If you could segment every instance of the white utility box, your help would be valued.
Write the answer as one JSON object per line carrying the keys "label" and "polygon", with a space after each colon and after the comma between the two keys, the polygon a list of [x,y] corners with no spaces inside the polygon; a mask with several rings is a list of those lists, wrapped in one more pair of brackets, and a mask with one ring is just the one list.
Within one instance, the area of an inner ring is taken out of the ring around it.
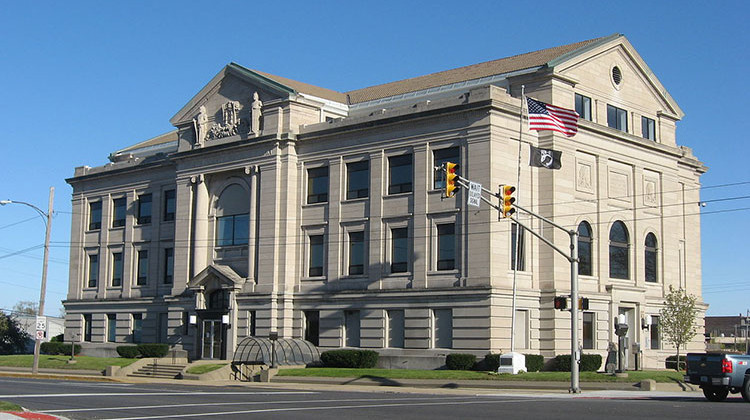
{"label": "white utility box", "polygon": [[500,356],[499,361],[498,373],[510,373],[515,375],[522,371],[524,372],[526,371],[525,360],[525,355],[515,352],[511,352]]}

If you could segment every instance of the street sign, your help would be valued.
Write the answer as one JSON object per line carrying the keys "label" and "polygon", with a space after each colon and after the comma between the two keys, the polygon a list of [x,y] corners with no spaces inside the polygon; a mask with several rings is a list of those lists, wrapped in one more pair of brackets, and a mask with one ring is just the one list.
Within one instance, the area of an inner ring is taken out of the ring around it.
{"label": "street sign", "polygon": [[469,189],[468,200],[467,204],[471,206],[480,207],[481,195],[482,188],[481,184],[473,182],[469,182]]}
{"label": "street sign", "polygon": [[45,331],[43,330],[37,330],[36,333],[36,340],[43,340],[45,337]]}
{"label": "street sign", "polygon": [[36,331],[43,331],[43,332],[47,330],[47,320],[45,316],[37,316],[36,319]]}

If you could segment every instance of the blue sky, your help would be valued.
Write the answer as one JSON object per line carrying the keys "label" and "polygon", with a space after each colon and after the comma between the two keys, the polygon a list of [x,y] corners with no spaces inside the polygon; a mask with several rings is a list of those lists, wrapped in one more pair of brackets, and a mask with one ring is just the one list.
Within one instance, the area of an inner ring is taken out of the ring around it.
{"label": "blue sky", "polygon": [[[747,270],[750,200],[738,198],[750,195],[750,165],[746,164],[747,127],[743,113],[750,86],[746,81],[750,39],[745,29],[750,6],[744,1],[722,1],[706,6],[699,2],[669,1],[627,1],[614,8],[611,2],[385,1],[374,2],[332,1],[253,2],[249,1],[4,2],[0,16],[0,115],[6,121],[0,134],[0,198],[26,201],[46,209],[49,186],[56,190],[46,314],[57,315],[67,292],[71,207],[71,189],[65,182],[76,166],[105,164],[109,153],[171,130],[169,119],[229,61],[341,92],[616,33],[624,33],[687,115],[678,125],[678,143],[692,148],[710,170],[702,178],[702,199],[709,201],[702,217],[702,252],[704,296],[710,315],[735,315],[750,308],[750,281]],[[0,207],[0,308],[9,308],[21,300],[38,301],[44,225],[32,210],[23,206]]]}

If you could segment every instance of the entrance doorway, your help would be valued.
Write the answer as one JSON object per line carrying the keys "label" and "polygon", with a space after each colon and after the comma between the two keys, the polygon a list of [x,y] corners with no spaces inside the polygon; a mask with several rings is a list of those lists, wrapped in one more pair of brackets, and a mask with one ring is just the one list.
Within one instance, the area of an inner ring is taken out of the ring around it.
{"label": "entrance doorway", "polygon": [[202,359],[218,359],[222,358],[222,329],[223,325],[220,319],[218,320],[203,320],[202,349]]}

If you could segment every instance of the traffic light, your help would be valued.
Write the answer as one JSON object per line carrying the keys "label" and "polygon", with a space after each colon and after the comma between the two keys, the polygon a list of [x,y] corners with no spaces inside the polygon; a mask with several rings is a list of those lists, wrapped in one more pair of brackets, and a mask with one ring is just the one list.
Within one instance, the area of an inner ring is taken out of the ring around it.
{"label": "traffic light", "polygon": [[501,185],[501,197],[502,201],[501,206],[501,213],[503,218],[508,218],[512,216],[516,211],[513,207],[513,203],[515,202],[515,197],[513,197],[513,193],[515,192],[516,188],[512,186],[508,185]]}
{"label": "traffic light", "polygon": [[589,300],[588,298],[580,297],[578,299],[578,309],[581,310],[588,310],[589,308]]}
{"label": "traffic light", "polygon": [[558,310],[563,310],[567,309],[567,297],[565,296],[556,296],[554,299],[554,308]]}
{"label": "traffic light", "polygon": [[448,198],[455,196],[455,191],[458,187],[456,184],[456,179],[458,176],[457,172],[458,168],[458,163],[446,162],[445,165],[445,180],[446,178],[444,193],[444,197]]}

